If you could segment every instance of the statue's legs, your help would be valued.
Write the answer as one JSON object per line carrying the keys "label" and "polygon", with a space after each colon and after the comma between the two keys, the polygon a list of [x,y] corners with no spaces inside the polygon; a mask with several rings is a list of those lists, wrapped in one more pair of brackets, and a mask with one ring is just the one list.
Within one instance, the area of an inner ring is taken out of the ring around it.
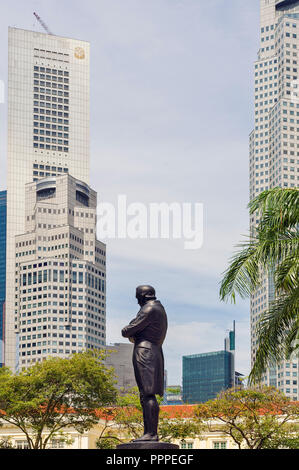
{"label": "statue's legs", "polygon": [[146,395],[140,392],[140,400],[142,407],[143,411],[144,429],[144,435],[140,438],[135,441],[144,440],[151,440],[158,441],[158,434],[157,430],[158,426],[159,410],[159,406],[157,401],[155,395]]}
{"label": "statue's legs", "polygon": [[140,402],[142,407],[143,413],[143,417],[144,431],[144,435],[148,434],[149,430],[148,429],[148,420],[146,419],[145,410],[145,405],[144,396],[141,392],[140,394]]}

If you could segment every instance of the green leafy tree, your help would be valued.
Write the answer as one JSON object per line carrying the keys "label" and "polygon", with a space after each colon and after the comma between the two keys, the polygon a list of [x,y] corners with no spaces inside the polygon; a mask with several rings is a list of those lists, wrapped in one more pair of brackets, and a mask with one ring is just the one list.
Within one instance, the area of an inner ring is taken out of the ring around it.
{"label": "green leafy tree", "polygon": [[74,355],[68,359],[58,358],[50,358],[27,369],[18,374],[14,375],[7,369],[0,372],[0,422],[13,424],[20,429],[26,437],[30,449],[45,449],[52,439],[67,440],[68,438],[64,431],[71,427],[82,433],[97,423],[99,419],[97,410],[101,407],[115,402],[116,394],[112,372],[104,366],[103,361],[105,354],[99,351],[95,353],[87,352]]}
{"label": "green leafy tree", "polygon": [[167,413],[162,411],[160,415],[159,428],[158,430],[159,434],[159,439],[164,442],[170,442],[175,439],[183,440],[189,438],[199,438],[202,432],[203,428],[202,424],[194,417],[190,418],[186,418],[180,415],[169,418]]}
{"label": "green leafy tree", "polygon": [[260,286],[262,276],[265,275],[273,279],[276,293],[275,301],[271,302],[268,310],[262,314],[257,325],[258,348],[254,365],[249,378],[251,383],[258,381],[265,370],[268,366],[298,353],[299,349],[299,192],[298,188],[287,189],[275,188],[263,192],[249,203],[250,215],[257,213],[259,218],[258,226],[253,231],[249,240],[237,246],[241,249],[232,258],[222,280],[220,291],[220,298],[226,301],[229,297],[234,303],[237,293],[243,298],[247,297]]}
{"label": "green leafy tree", "polygon": [[14,447],[11,441],[11,437],[10,436],[8,437],[4,437],[0,439],[0,449],[13,449]]}
{"label": "green leafy tree", "polygon": [[298,428],[299,418],[299,409],[298,404],[292,402],[280,392],[272,387],[264,387],[257,389],[238,390],[232,389],[228,390],[219,394],[215,400],[211,400],[198,406],[196,413],[197,417],[201,420],[205,420],[206,424],[206,429],[210,432],[221,433],[230,436],[239,448],[257,449],[286,447],[287,448],[297,448],[299,436]]}
{"label": "green leafy tree", "polygon": [[[119,396],[117,402],[117,406],[113,408],[109,408],[103,412],[102,420],[104,421],[102,431],[97,441],[97,447],[102,449],[107,448],[114,448],[117,443],[123,443],[139,437],[143,434],[143,416],[137,387],[133,387],[126,395]],[[158,433],[160,441],[169,442],[173,439],[182,439],[188,437],[192,437],[199,436],[201,431],[201,424],[194,418],[187,418],[181,417],[178,413],[170,419],[167,412],[161,409],[159,419]],[[157,397],[159,404],[162,400],[162,397]]]}
{"label": "green leafy tree", "polygon": [[179,395],[181,394],[181,389],[180,387],[172,386],[174,387],[169,386],[171,387],[166,388],[166,392],[170,394]]}
{"label": "green leafy tree", "polygon": [[115,448],[116,445],[122,443],[127,442],[138,437],[142,434],[143,426],[143,421],[142,408],[140,402],[139,395],[137,387],[134,387],[125,394],[121,391],[117,398],[116,406],[103,410],[102,417],[103,427],[96,443],[97,448],[103,449],[108,448]]}

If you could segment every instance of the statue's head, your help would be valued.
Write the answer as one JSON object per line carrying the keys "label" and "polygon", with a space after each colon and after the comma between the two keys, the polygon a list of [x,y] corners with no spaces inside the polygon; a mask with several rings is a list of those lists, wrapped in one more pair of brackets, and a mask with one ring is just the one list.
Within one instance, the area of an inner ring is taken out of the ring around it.
{"label": "statue's head", "polygon": [[140,306],[144,305],[147,301],[156,299],[155,294],[155,290],[152,286],[148,285],[141,285],[143,286],[138,286],[136,289],[136,296],[138,303]]}

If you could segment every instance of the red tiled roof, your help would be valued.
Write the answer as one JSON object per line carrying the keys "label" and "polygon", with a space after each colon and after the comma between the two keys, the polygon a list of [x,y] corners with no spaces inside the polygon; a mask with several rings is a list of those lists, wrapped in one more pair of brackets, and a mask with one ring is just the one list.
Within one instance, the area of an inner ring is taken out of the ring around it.
{"label": "red tiled roof", "polygon": [[190,418],[195,416],[195,411],[197,407],[197,405],[162,405],[160,408],[161,412],[165,413],[169,418],[177,418],[181,417]]}
{"label": "red tiled roof", "polygon": [[[160,405],[160,415],[163,416],[163,415],[171,419],[178,418],[190,418],[195,417],[195,412],[197,408],[197,404],[190,405],[186,405]],[[117,408],[113,407],[107,407],[105,413],[105,410],[98,410],[97,415],[104,419],[113,420],[114,414]],[[276,408],[274,403],[273,407],[265,408],[260,410],[260,414],[264,414],[268,412],[275,414],[280,414],[283,412]],[[132,407],[128,407],[127,410],[131,410],[132,414],[137,410]],[[290,402],[293,404],[298,404],[299,408],[299,402]]]}
{"label": "red tiled roof", "polygon": [[[190,405],[186,405],[160,405],[160,415],[171,419],[180,418],[190,418],[195,417],[195,412],[198,406],[197,404]],[[100,418],[105,419],[109,421],[113,420],[118,407],[114,406],[102,408],[95,410],[95,414]],[[277,408],[273,402],[273,406],[266,409],[266,408],[260,410],[260,414],[264,414],[268,412],[275,414],[280,414],[283,412]],[[122,408],[130,414],[134,414],[137,410],[137,409],[131,406],[129,406],[125,408]],[[299,401],[295,402],[291,402],[294,406],[295,404],[299,406]],[[70,408],[69,412],[73,414],[74,410]],[[5,414],[4,410],[0,410],[0,414]]]}

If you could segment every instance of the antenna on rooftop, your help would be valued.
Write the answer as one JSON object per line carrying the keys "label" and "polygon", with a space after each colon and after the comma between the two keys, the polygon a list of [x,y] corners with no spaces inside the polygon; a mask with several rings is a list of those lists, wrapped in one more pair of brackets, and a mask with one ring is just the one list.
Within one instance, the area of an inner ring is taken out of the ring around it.
{"label": "antenna on rooftop", "polygon": [[39,22],[45,30],[49,35],[53,35],[53,33],[52,33],[44,22],[36,12],[33,12],[34,15]]}

